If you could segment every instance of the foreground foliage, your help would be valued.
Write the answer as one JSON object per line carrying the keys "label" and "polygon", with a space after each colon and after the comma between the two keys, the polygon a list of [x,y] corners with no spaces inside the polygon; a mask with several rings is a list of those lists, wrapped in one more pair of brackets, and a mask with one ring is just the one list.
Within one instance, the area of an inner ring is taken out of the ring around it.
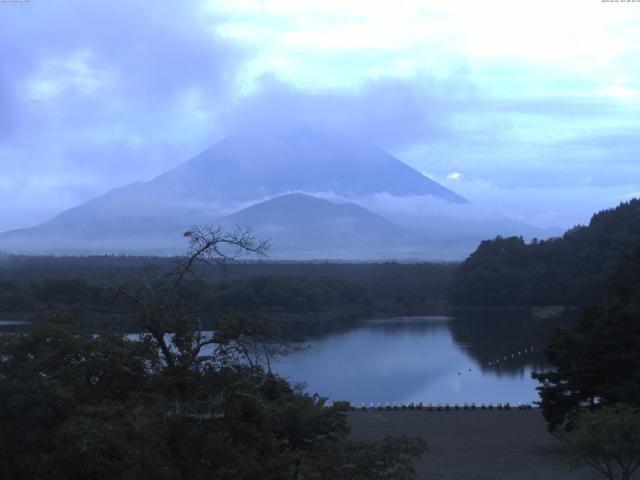
{"label": "foreground foliage", "polygon": [[388,438],[378,443],[350,442],[345,415],[335,408],[327,408],[322,397],[308,395],[270,371],[268,359],[276,353],[286,353],[287,345],[279,342],[272,326],[243,317],[232,317],[220,323],[214,333],[202,333],[198,318],[181,295],[180,285],[197,263],[219,263],[244,250],[260,254],[264,248],[245,232],[229,235],[218,229],[195,229],[185,234],[190,240],[190,254],[151,282],[140,278],[112,288],[114,294],[131,302],[138,313],[138,321],[145,334],[135,341],[119,335],[95,335],[80,331],[69,318],[57,318],[37,324],[29,333],[0,335],[0,477],[11,480],[42,479],[310,479],[410,479],[416,476],[411,461],[427,449],[420,439]]}
{"label": "foreground foliage", "polygon": [[640,248],[632,254],[624,257],[610,280],[610,293],[604,304],[586,309],[572,329],[559,330],[545,351],[547,357],[554,370],[533,374],[541,383],[539,390],[542,410],[551,431],[560,426],[571,428],[576,417],[586,408],[596,408],[602,405],[611,405],[622,403],[640,407]]}
{"label": "foreground foliage", "polygon": [[564,450],[573,466],[581,466],[585,464],[592,468],[610,480],[617,478],[628,480],[640,466],[640,413],[636,410],[624,405],[620,405],[613,407],[605,407],[596,411],[586,412],[579,416],[576,427],[569,432],[563,431],[556,435],[562,443]]}

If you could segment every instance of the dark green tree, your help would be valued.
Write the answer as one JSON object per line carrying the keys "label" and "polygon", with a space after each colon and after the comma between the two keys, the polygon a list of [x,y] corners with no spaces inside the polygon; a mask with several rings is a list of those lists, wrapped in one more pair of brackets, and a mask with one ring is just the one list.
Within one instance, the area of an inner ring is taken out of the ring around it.
{"label": "dark green tree", "polygon": [[181,294],[182,281],[192,274],[195,263],[220,263],[246,252],[262,254],[265,248],[248,233],[195,228],[185,234],[190,242],[190,252],[170,271],[158,272],[109,288],[135,305],[143,335],[136,342],[121,335],[93,334],[80,330],[68,316],[40,323],[27,333],[0,335],[0,477],[11,480],[42,479],[235,479],[407,479],[415,477],[411,460],[427,449],[420,439],[389,438],[379,443],[358,443],[349,440],[346,418],[339,409],[326,407],[324,398],[307,394],[270,371],[268,358],[287,349],[270,325],[244,317],[231,317],[218,324],[213,333],[202,332],[199,320]]}
{"label": "dark green tree", "polygon": [[606,478],[612,480],[619,478],[623,480],[629,480],[640,466],[640,413],[636,410],[624,405],[617,405],[581,414],[577,420],[575,428],[570,431],[561,431],[556,436],[561,441],[563,449],[573,467],[589,466]]}
{"label": "dark green tree", "polygon": [[533,374],[541,383],[539,389],[542,410],[551,431],[563,424],[570,429],[576,417],[586,408],[623,403],[640,407],[640,248],[621,260],[610,281],[611,286],[607,301],[601,305],[585,309],[574,327],[558,331],[544,352],[554,370]]}
{"label": "dark green tree", "polygon": [[561,237],[526,243],[522,237],[497,238],[484,241],[477,248],[453,273],[449,286],[449,295],[452,303],[460,305],[493,306],[501,305],[522,306],[563,305],[582,306],[603,300],[607,292],[607,280],[622,256],[631,253],[640,243],[640,199],[633,199],[614,208],[593,214],[588,226],[578,226],[569,230]]}

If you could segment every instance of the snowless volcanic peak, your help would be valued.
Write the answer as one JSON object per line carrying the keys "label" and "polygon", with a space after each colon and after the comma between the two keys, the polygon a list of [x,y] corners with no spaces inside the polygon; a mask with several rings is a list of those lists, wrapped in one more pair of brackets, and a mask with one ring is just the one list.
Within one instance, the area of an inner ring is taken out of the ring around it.
{"label": "snowless volcanic peak", "polygon": [[[466,203],[465,199],[447,189],[370,143],[335,133],[317,130],[301,129],[244,133],[232,135],[193,158],[147,182],[136,182],[114,190],[63,212],[47,222],[33,227],[0,234],[0,248],[13,252],[36,253],[173,253],[183,248],[178,233],[193,224],[212,224],[248,205],[295,192],[321,193],[332,192],[335,196],[357,201],[359,197],[385,192],[398,197],[419,195],[432,196],[451,203]],[[295,196],[280,199],[237,216],[238,221],[251,217],[254,221],[242,222],[259,224],[270,233],[293,229],[299,233],[299,240],[308,242],[310,237],[303,232],[316,227],[288,224],[294,214],[304,207],[301,215],[325,222],[324,229],[332,228],[336,235],[353,230],[356,225],[367,226],[371,233],[383,230],[390,236],[389,225],[382,225],[385,220],[352,204],[335,205],[309,197]],[[268,226],[254,217],[253,212],[263,209],[269,212]],[[366,243],[362,236],[353,235],[354,243]],[[293,250],[298,248],[290,242],[283,243]],[[350,221],[340,221],[346,216]]]}
{"label": "snowless volcanic peak", "polygon": [[292,193],[277,197],[241,210],[220,220],[231,225],[245,225],[257,228],[267,225],[273,225],[279,228],[298,228],[303,230],[312,228],[317,226],[348,224],[355,227],[356,233],[364,227],[368,229],[377,229],[386,233],[399,234],[400,228],[384,218],[364,208],[353,203],[337,203],[300,193]]}
{"label": "snowless volcanic peak", "polygon": [[283,195],[252,206],[220,219],[220,223],[228,227],[238,226],[250,226],[259,238],[268,239],[271,245],[269,253],[271,258],[282,259],[384,259],[416,255],[416,239],[410,234],[388,220],[353,203],[336,203],[299,193]]}
{"label": "snowless volcanic peak", "polygon": [[465,199],[435,182],[376,146],[360,140],[325,131],[301,129],[294,131],[282,131],[232,135],[176,168],[161,175],[151,182],[166,191],[189,186],[191,196],[197,195],[211,201],[232,200],[252,200],[294,191],[321,192],[333,192],[346,198],[385,192],[396,196],[429,195],[454,203],[466,203]]}

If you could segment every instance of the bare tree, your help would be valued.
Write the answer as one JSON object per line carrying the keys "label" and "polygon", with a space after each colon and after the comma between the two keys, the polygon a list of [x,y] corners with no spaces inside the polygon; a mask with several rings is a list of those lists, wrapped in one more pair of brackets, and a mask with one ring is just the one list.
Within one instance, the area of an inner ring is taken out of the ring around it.
{"label": "bare tree", "polygon": [[[148,268],[142,275],[123,284],[112,287],[118,295],[127,298],[136,306],[138,323],[158,349],[163,363],[169,367],[192,364],[207,345],[226,345],[226,350],[230,350],[229,345],[236,342],[235,349],[242,348],[248,353],[246,346],[247,333],[238,329],[232,334],[228,329],[219,331],[213,336],[203,335],[201,319],[180,298],[180,289],[188,276],[195,276],[194,268],[199,264],[212,265],[224,267],[230,262],[247,255],[251,255],[261,258],[265,257],[268,249],[268,242],[256,240],[251,230],[237,227],[234,231],[228,232],[221,227],[205,226],[207,227],[193,226],[182,235],[190,242],[187,255],[178,259],[172,268],[158,272],[153,268]],[[262,340],[267,341],[266,330],[262,332]]]}

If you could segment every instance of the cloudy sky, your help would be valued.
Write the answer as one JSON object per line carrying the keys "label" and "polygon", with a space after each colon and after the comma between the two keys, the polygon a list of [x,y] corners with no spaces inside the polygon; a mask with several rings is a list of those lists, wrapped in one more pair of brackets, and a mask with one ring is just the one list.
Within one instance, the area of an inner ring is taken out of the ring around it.
{"label": "cloudy sky", "polygon": [[616,3],[597,0],[487,0],[397,1],[353,0],[114,1],[31,0],[24,2],[0,2],[0,230],[32,225],[78,203],[132,181],[145,180],[185,160],[237,128],[258,128],[266,122],[313,120],[369,137],[404,161],[476,203],[540,226],[568,227],[587,220],[593,210],[614,205],[640,192],[640,3]]}

